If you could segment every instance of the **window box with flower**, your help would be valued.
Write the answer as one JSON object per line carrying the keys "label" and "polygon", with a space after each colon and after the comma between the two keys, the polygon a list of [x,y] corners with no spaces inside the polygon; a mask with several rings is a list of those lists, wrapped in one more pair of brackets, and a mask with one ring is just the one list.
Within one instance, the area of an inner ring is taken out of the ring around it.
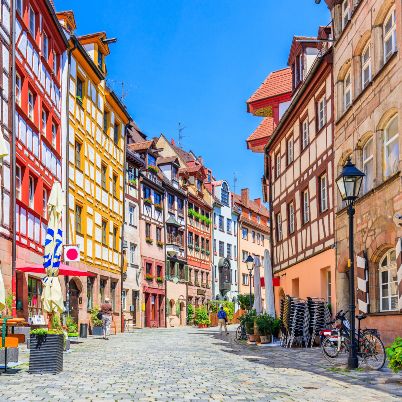
{"label": "window box with flower", "polygon": [[153,281],[153,277],[151,273],[150,275],[149,273],[145,275],[145,279],[148,281]]}
{"label": "window box with flower", "polygon": [[152,173],[156,174],[158,173],[158,169],[157,167],[153,165],[149,165],[148,167],[148,171]]}
{"label": "window box with flower", "polygon": [[145,198],[144,200],[144,204],[146,205],[150,205],[148,206],[152,205],[152,199],[150,198]]}
{"label": "window box with flower", "polygon": [[159,211],[162,211],[163,207],[162,204],[154,204],[154,208]]}
{"label": "window box with flower", "polygon": [[158,247],[163,248],[164,244],[162,241],[158,240],[156,243]]}
{"label": "window box with flower", "polygon": [[195,247],[195,251],[198,251],[196,252],[200,251],[200,248],[197,244]]}
{"label": "window box with flower", "polygon": [[162,284],[164,280],[163,279],[162,277],[158,277],[157,276],[156,281],[158,284]]}
{"label": "window box with flower", "polygon": [[137,179],[129,179],[129,182],[128,180],[129,185],[135,188],[137,188]]}
{"label": "window box with flower", "polygon": [[146,241],[148,244],[153,244],[153,239],[149,237],[148,238],[147,236]]}

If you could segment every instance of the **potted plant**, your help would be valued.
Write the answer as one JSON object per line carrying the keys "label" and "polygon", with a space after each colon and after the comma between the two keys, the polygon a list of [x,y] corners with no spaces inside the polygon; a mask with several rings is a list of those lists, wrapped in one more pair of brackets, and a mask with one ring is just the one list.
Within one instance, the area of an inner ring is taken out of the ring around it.
{"label": "potted plant", "polygon": [[137,179],[129,179],[129,185],[131,185],[131,186],[136,188],[137,186]]}
{"label": "potted plant", "polygon": [[244,326],[245,326],[248,337],[250,342],[255,342],[254,326],[254,322],[256,318],[256,311],[254,310],[250,310],[241,316],[239,319]]}
{"label": "potted plant", "polygon": [[197,244],[195,247],[195,251],[198,251],[196,252],[200,251],[200,248]]}
{"label": "potted plant", "polygon": [[398,336],[390,346],[386,348],[386,353],[389,360],[389,368],[390,368],[396,373],[402,370],[402,338]]}
{"label": "potted plant", "polygon": [[98,318],[98,314],[101,310],[97,307],[94,307],[90,312],[92,327],[91,326],[92,335],[98,336],[102,336],[103,334],[103,325],[102,320]]}
{"label": "potted plant", "polygon": [[187,324],[190,325],[193,323],[194,317],[194,308],[192,304],[188,304],[187,307]]}
{"label": "potted plant", "polygon": [[78,338],[78,325],[76,324],[72,316],[67,316],[66,321],[66,327],[67,333],[69,338]]}
{"label": "potted plant", "polygon": [[188,247],[191,251],[193,248],[193,244],[188,244]]}
{"label": "potted plant", "polygon": [[149,206],[152,205],[152,199],[150,198],[145,198],[144,200],[144,204]]}
{"label": "potted plant", "polygon": [[162,284],[164,280],[163,279],[162,277],[158,277],[157,276],[156,281],[158,284]]}
{"label": "potted plant", "polygon": [[162,204],[154,204],[155,209],[159,211],[162,211],[163,207],[162,208]]}
{"label": "potted plant", "polygon": [[274,318],[267,314],[261,314],[256,317],[255,322],[260,336],[261,342],[262,344],[271,343],[272,341],[273,319]]}
{"label": "potted plant", "polygon": [[153,276],[152,275],[148,273],[148,274],[145,275],[145,279],[148,281],[153,281]]}
{"label": "potted plant", "polygon": [[153,165],[149,165],[148,167],[148,171],[150,171],[152,173],[156,174],[158,173],[158,169],[157,167]]}
{"label": "potted plant", "polygon": [[207,309],[204,307],[200,307],[195,310],[195,316],[194,323],[200,328],[206,328],[210,325],[210,321]]}
{"label": "potted plant", "polygon": [[162,241],[158,240],[157,242],[157,246],[161,248],[163,248],[164,244]]}
{"label": "potted plant", "polygon": [[206,255],[210,256],[208,255],[210,255],[210,251],[208,250],[205,251]]}
{"label": "potted plant", "polygon": [[60,373],[63,369],[63,354],[65,339],[64,331],[60,323],[59,315],[52,315],[51,320],[49,325],[49,329],[45,328],[34,329],[30,333],[29,346],[30,350],[29,365],[29,372],[37,374],[40,373],[48,373],[55,374]]}
{"label": "potted plant", "polygon": [[149,237],[146,238],[146,243],[151,244],[149,245],[153,244],[153,239]]}

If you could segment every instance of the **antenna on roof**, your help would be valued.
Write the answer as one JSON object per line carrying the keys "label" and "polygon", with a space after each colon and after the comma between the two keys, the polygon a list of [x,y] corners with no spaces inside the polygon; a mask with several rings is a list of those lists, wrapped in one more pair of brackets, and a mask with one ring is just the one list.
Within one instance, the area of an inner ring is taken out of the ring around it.
{"label": "antenna on roof", "polygon": [[238,180],[238,179],[235,172],[233,174],[233,193],[236,193],[236,188]]}
{"label": "antenna on roof", "polygon": [[182,141],[184,137],[185,138],[186,137],[182,134],[183,130],[187,127],[183,126],[182,125],[180,121],[178,124],[178,144],[181,149],[182,145]]}

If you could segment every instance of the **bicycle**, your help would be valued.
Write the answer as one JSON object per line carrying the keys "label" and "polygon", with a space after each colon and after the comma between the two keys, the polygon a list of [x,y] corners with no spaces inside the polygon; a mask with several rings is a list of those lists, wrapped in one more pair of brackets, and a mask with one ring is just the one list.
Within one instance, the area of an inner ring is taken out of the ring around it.
{"label": "bicycle", "polygon": [[235,340],[245,340],[249,339],[247,337],[245,325],[241,323],[236,330]]}
{"label": "bicycle", "polygon": [[[358,328],[356,332],[357,340],[357,355],[367,366],[374,370],[379,370],[385,365],[386,356],[384,346],[376,329],[360,329],[360,323],[368,316],[364,314],[356,315],[358,322]],[[336,359],[348,358],[350,347],[350,325],[346,317],[347,312],[341,310],[336,316],[335,320],[327,324],[335,324],[339,322],[335,329],[331,330],[331,334],[326,336],[323,340],[321,346],[324,357],[331,363],[336,363]]]}

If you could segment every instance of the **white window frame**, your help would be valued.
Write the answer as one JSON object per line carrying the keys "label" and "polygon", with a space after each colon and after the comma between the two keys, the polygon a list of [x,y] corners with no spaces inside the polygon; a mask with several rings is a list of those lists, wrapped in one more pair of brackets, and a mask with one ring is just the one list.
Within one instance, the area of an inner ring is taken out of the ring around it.
{"label": "white window frame", "polygon": [[302,149],[304,150],[309,144],[309,121],[307,116],[303,121],[301,126],[302,128]]}
{"label": "white window frame", "polygon": [[56,149],[57,143],[57,130],[56,125],[53,121],[52,123],[52,145],[54,149]]}
{"label": "white window frame", "polygon": [[[369,40],[362,52],[361,58],[362,84],[362,90],[366,88],[371,81],[372,77],[371,68],[371,43]],[[365,77],[367,71],[367,80],[365,80]]]}
{"label": "white window frame", "polygon": [[129,217],[129,225],[134,226],[135,224],[135,207],[134,205],[130,203],[129,205],[129,209],[128,213]]}
{"label": "white window frame", "polygon": [[287,140],[287,165],[289,165],[293,162],[294,158],[293,142],[293,138],[292,137]]}
{"label": "white window frame", "polygon": [[[395,119],[398,124],[398,115],[395,115],[388,123],[384,131],[384,178],[387,178],[391,176],[398,170],[399,159],[399,126],[397,132],[398,133],[394,134],[391,138],[388,138],[388,132],[389,128],[394,121]],[[389,161],[388,147],[393,144],[394,142],[398,148],[398,153],[397,151],[398,157],[397,166],[391,169],[389,169],[389,173],[387,173]]]}
{"label": "white window frame", "polygon": [[345,28],[350,19],[350,5],[349,0],[344,0],[341,7],[342,7],[342,30]]}
{"label": "white window frame", "polygon": [[121,300],[122,304],[122,310],[125,311],[126,311],[127,305],[127,291],[128,290],[124,289],[122,291],[122,296]]}
{"label": "white window frame", "polygon": [[22,190],[22,170],[20,165],[16,164],[16,198],[20,200],[21,200]]}
{"label": "white window frame", "polygon": [[53,60],[52,65],[53,71],[56,76],[57,73],[57,55],[55,51],[53,51]]}
{"label": "white window frame", "polygon": [[331,272],[329,269],[326,274],[327,296],[327,303],[330,304],[331,304],[332,298],[332,277]]}
{"label": "white window frame", "polygon": [[349,69],[345,75],[345,77],[343,83],[343,91],[344,107],[344,111],[345,111],[351,106],[352,102],[352,79],[351,68],[349,68]]}
{"label": "white window frame", "polygon": [[245,286],[249,286],[249,276],[248,274],[244,274],[243,272],[242,277],[242,285]]}
{"label": "white window frame", "polygon": [[281,173],[281,159],[280,152],[276,154],[275,159],[275,178],[278,179]]}
{"label": "white window frame", "polygon": [[327,174],[324,174],[320,176],[320,210],[322,213],[328,210],[328,185]]}
{"label": "white window frame", "polygon": [[22,80],[21,77],[17,72],[16,74],[16,101],[19,106],[21,106],[22,84]]}
{"label": "white window frame", "polygon": [[29,178],[28,197],[29,195],[29,207],[32,209],[34,209],[35,205],[35,181],[34,177],[30,175]]}
{"label": "white window frame", "polygon": [[28,116],[33,122],[34,118],[34,96],[32,92],[30,91],[28,91]]}
{"label": "white window frame", "polygon": [[129,254],[129,261],[130,265],[134,265],[135,263],[135,249],[136,251],[135,243],[130,243]]}
{"label": "white window frame", "polygon": [[[395,270],[395,277],[397,277],[396,273],[397,271],[397,265],[396,260],[394,261],[391,260],[391,255],[394,254],[395,256],[395,249],[390,249],[381,259],[379,265],[379,278],[380,300],[380,312],[391,311],[398,311],[398,289],[397,280],[393,281],[392,279],[392,275],[391,271]],[[382,272],[388,272],[388,282],[384,283],[382,281]],[[388,296],[383,296],[383,285],[387,285]],[[388,309],[383,308],[383,299],[388,299]],[[395,309],[392,309],[391,306],[392,299],[396,297],[396,305]],[[382,264],[385,258],[388,258],[388,263],[386,267],[382,267]],[[396,289],[396,293],[392,293],[392,288]]]}
{"label": "white window frame", "polygon": [[49,55],[49,39],[45,32],[43,32],[42,45],[42,51],[43,57],[44,57],[46,61],[48,61]]}
{"label": "white window frame", "polygon": [[305,224],[309,222],[310,220],[310,206],[309,191],[307,190],[306,189],[303,193],[303,223]]}
{"label": "white window frame", "polygon": [[318,101],[318,130],[321,130],[325,125],[327,121],[326,110],[326,99],[324,94]]}
{"label": "white window frame", "polygon": [[[386,17],[384,21],[383,28],[383,36],[384,58],[384,63],[388,61],[388,60],[396,51],[397,44],[396,29],[396,10],[394,6],[389,12]],[[389,53],[386,53],[386,46],[389,40],[391,44],[391,48]],[[391,24],[388,31],[386,31],[386,27],[388,22],[392,23]]]}
{"label": "white window frame", "polygon": [[29,30],[34,38],[35,38],[36,28],[36,14],[32,7],[30,5],[29,12]]}
{"label": "white window frame", "polygon": [[292,234],[295,232],[295,221],[294,206],[293,202],[291,203],[290,203],[288,207],[289,215],[289,233]]}
{"label": "white window frame", "polygon": [[278,213],[276,218],[277,232],[277,241],[282,241],[283,239],[282,221],[281,213]]}
{"label": "white window frame", "polygon": [[[365,173],[365,177],[363,179],[363,194],[365,194],[373,188],[374,170],[374,146],[373,137],[370,137],[366,142],[363,147],[362,150],[362,162],[363,172]],[[368,167],[371,162],[372,172],[371,182],[370,184],[367,180],[369,176],[367,173],[367,167]],[[367,150],[370,144],[371,144],[371,153],[367,155]]]}

